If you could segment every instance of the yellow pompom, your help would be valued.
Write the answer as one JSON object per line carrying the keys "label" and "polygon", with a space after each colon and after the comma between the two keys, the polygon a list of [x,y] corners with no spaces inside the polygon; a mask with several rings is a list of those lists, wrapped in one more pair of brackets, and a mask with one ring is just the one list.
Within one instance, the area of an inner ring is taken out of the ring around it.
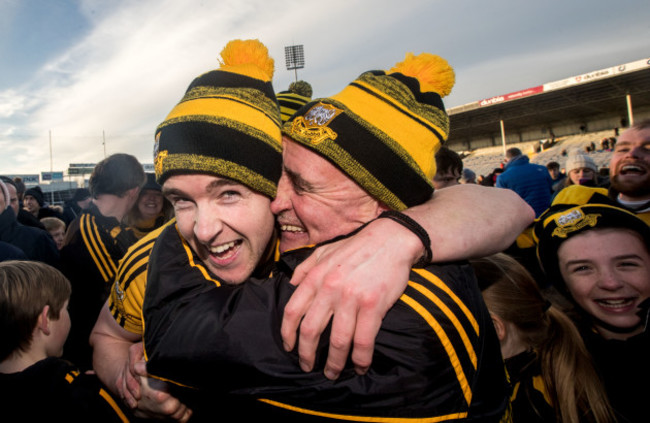
{"label": "yellow pompom", "polygon": [[388,73],[398,73],[415,78],[419,81],[422,92],[436,92],[442,97],[449,95],[455,83],[455,74],[453,69],[446,60],[439,56],[427,53],[423,53],[417,56],[408,52],[404,61],[396,64]]}
{"label": "yellow pompom", "polygon": [[269,55],[267,47],[258,40],[231,40],[224,48],[221,53],[221,60],[219,60],[222,70],[242,74],[267,81],[272,80],[274,72],[274,61]]}

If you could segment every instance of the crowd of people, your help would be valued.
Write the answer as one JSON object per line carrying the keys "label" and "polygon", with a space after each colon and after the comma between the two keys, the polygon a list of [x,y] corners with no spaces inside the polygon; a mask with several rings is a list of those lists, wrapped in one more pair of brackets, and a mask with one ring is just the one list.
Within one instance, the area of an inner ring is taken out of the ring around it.
{"label": "crowd of people", "polygon": [[[453,151],[443,145],[451,130],[442,100],[456,84],[453,69],[439,55],[410,54],[386,71],[366,71],[332,97],[312,99],[311,85],[301,80],[276,95],[272,85],[274,61],[258,40],[233,40],[221,51],[220,66],[197,77],[155,131],[154,174],[146,174],[136,158],[120,152],[98,162],[88,182],[59,210],[47,205],[40,187],[25,189],[19,180],[0,178],[0,391],[8,403],[4,415],[23,421],[56,417],[97,421],[213,421],[235,415],[242,420],[323,421],[644,422],[644,401],[650,390],[628,380],[630,373],[643,380],[650,375],[650,334],[646,331],[650,301],[650,120],[633,125],[607,144],[613,148],[608,178],[602,178],[588,152],[570,152],[564,178],[558,164],[534,165],[518,148],[507,149],[504,167],[486,187]],[[43,400],[34,408],[34,393]]]}

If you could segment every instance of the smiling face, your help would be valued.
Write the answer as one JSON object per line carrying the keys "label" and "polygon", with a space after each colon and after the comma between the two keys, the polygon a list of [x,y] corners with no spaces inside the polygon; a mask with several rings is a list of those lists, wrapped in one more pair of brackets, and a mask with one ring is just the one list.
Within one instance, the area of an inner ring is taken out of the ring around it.
{"label": "smiling face", "polygon": [[173,205],[180,233],[210,271],[226,282],[232,284],[240,283],[250,276],[264,255],[274,229],[274,218],[270,210],[270,199],[263,195],[233,180],[209,175],[173,175],[163,184],[163,193]]}
{"label": "smiling face", "polygon": [[622,133],[619,137],[614,150],[610,163],[611,186],[620,193],[623,200],[633,201],[638,200],[650,199],[650,128],[643,129],[630,129]]}
{"label": "smiling face", "polygon": [[144,219],[151,219],[156,217],[162,212],[163,204],[163,195],[161,191],[149,189],[144,189],[140,194],[137,205],[138,210]]}
{"label": "smiling face", "polygon": [[[650,254],[638,234],[627,229],[609,228],[608,229],[590,230],[574,236],[562,243],[558,251],[558,259],[562,276],[572,297],[581,308],[596,318],[610,325],[622,328],[632,328],[640,322],[640,318],[637,314],[639,304],[650,296]],[[618,334],[596,325],[599,332],[604,338],[625,338],[642,331],[642,326],[634,332],[626,334]]]}
{"label": "smiling face", "polygon": [[279,182],[277,195],[270,207],[276,216],[281,229],[280,251],[284,251],[325,241],[337,236],[350,232],[380,214],[386,207],[382,205],[340,170],[321,156],[284,136],[283,141],[283,172]]}

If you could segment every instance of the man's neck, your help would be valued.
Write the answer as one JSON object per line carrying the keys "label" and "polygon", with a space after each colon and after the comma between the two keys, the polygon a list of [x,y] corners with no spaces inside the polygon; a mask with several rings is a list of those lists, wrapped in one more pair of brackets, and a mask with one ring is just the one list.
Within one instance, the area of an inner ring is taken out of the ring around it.
{"label": "man's neck", "polygon": [[124,197],[120,197],[110,194],[102,194],[92,200],[94,205],[96,206],[101,214],[106,217],[113,217],[121,222],[126,214],[128,213],[129,209],[128,199]]}
{"label": "man's neck", "polygon": [[625,206],[634,208],[636,206],[640,206],[646,202],[650,201],[650,194],[644,196],[636,197],[631,197],[626,195],[622,193],[619,193],[618,200],[621,204]]}

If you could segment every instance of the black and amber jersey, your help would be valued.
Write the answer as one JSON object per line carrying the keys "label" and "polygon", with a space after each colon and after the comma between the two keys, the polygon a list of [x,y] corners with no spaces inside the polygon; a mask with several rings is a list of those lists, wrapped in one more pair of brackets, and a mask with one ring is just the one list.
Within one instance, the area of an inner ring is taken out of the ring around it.
{"label": "black and amber jersey", "polygon": [[552,423],[557,421],[556,412],[549,394],[541,375],[541,370],[537,355],[534,351],[526,351],[505,360],[506,366],[512,389],[511,395],[512,423]]}
{"label": "black and amber jersey", "polygon": [[[238,407],[237,413],[250,419],[279,415],[284,421],[327,420],[402,422],[476,421],[500,421],[508,403],[508,387],[497,338],[470,266],[464,263],[443,265],[412,270],[407,288],[398,302],[386,314],[376,341],[372,365],[365,375],[356,375],[352,367],[347,367],[336,382],[326,379],[322,373],[330,336],[324,334],[314,372],[304,373],[299,367],[297,353],[284,351],[280,334],[282,311],[295,288],[288,282],[293,270],[312,250],[300,249],[281,255],[272,279],[252,279],[236,286],[224,285],[203,266],[174,228],[167,228],[159,237],[151,254],[148,280],[143,309],[145,352],[149,374],[175,382],[181,386],[196,388],[210,400],[210,404],[194,404],[197,413],[209,414],[211,409],[220,412],[226,407],[244,398],[253,399],[251,407]],[[196,391],[180,389],[177,394],[191,404]],[[215,402],[219,397],[225,403],[219,406]]]}
{"label": "black and amber jersey", "polygon": [[142,325],[141,314],[146,284],[149,255],[158,236],[166,226],[175,224],[175,218],[149,233],[129,248],[127,252],[119,263],[116,276],[110,294],[108,302],[110,312],[120,326],[126,330],[138,335],[142,335]]}
{"label": "black and amber jersey", "polygon": [[116,218],[103,216],[95,206],[91,205],[76,219],[71,224],[66,233],[65,244],[61,251],[61,269],[72,285],[72,290],[69,307],[72,324],[70,335],[64,351],[65,357],[86,370],[90,367],[92,353],[88,344],[88,338],[100,311],[107,299],[110,288],[117,271],[119,261],[124,255],[129,247],[137,241],[132,231],[123,225]]}
{"label": "black and amber jersey", "polygon": [[129,412],[121,408],[118,403],[101,384],[96,376],[83,373],[69,362],[52,357],[38,362],[18,373],[0,374],[0,397],[2,401],[1,420],[8,422],[82,421],[89,422],[127,422],[131,420]]}

